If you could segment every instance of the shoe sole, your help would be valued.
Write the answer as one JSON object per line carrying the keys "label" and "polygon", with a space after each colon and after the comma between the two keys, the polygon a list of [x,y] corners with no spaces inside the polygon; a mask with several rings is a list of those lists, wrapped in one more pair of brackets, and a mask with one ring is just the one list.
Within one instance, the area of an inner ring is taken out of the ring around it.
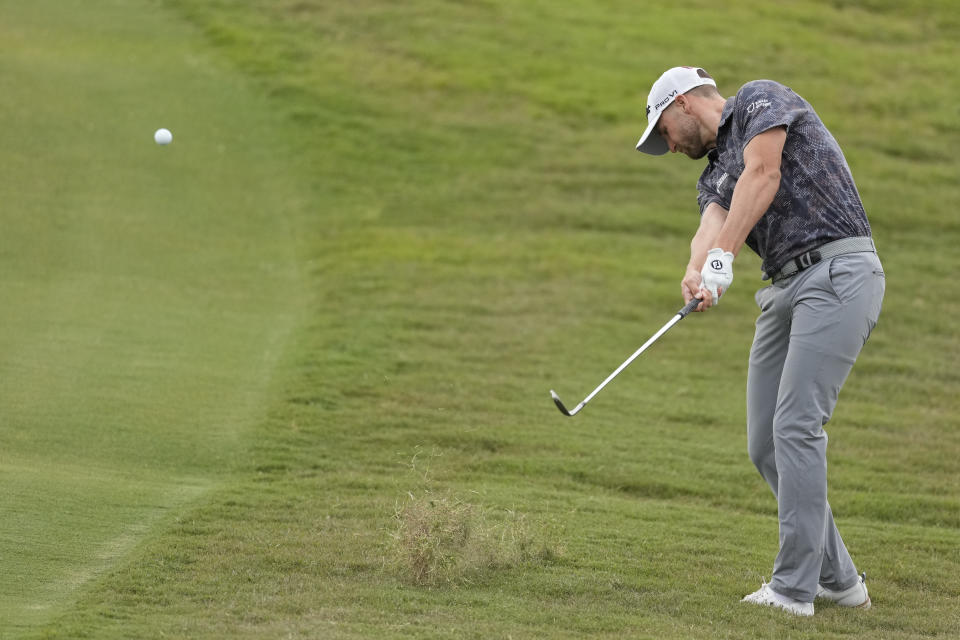
{"label": "shoe sole", "polygon": [[871,600],[868,595],[867,600],[857,605],[846,605],[829,599],[824,597],[818,597],[819,600],[826,602],[830,602],[837,606],[845,608],[857,609],[861,609],[865,610],[871,608],[872,604]]}
{"label": "shoe sole", "polygon": [[[821,594],[818,587],[818,592],[815,598],[829,602],[832,602],[838,606],[849,608],[861,609],[865,610],[871,608],[872,603],[869,594],[867,594],[867,599],[863,602],[857,605],[849,605],[843,604],[829,597],[825,594]],[[866,574],[865,572],[861,574],[860,584],[864,584],[866,580]]]}

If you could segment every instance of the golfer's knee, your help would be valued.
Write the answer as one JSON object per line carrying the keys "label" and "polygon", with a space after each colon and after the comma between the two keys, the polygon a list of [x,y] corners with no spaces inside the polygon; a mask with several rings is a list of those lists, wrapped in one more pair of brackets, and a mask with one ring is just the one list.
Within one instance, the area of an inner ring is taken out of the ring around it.
{"label": "golfer's knee", "polygon": [[822,422],[814,417],[809,419],[797,419],[789,421],[777,421],[774,425],[774,448],[783,453],[797,454],[808,452],[826,453],[827,436],[823,428]]}
{"label": "golfer's knee", "polygon": [[773,439],[768,438],[748,438],[748,452],[750,459],[761,474],[766,477],[768,471],[772,469],[775,471],[775,451]]}

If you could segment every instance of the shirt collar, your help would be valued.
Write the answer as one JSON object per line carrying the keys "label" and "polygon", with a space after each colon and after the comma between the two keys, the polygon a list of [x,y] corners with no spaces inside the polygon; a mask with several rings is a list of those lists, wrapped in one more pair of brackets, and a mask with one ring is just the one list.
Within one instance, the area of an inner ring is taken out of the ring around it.
{"label": "shirt collar", "polygon": [[728,98],[722,110],[720,121],[718,126],[717,143],[717,147],[719,150],[721,140],[727,136],[728,122],[734,109],[735,98]]}
{"label": "shirt collar", "polygon": [[728,98],[726,101],[721,113],[721,117],[719,125],[719,128],[723,128],[732,113],[734,108],[735,98]]}

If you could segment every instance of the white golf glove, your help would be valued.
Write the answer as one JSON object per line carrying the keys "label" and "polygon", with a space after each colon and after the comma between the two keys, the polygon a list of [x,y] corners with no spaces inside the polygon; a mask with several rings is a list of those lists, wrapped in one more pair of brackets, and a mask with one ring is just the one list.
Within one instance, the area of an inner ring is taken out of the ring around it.
{"label": "white golf glove", "polygon": [[733,279],[733,273],[732,264],[735,256],[730,252],[715,247],[709,251],[701,273],[701,288],[709,291],[713,299],[713,304],[718,304],[720,295],[717,290],[725,291],[731,286]]}

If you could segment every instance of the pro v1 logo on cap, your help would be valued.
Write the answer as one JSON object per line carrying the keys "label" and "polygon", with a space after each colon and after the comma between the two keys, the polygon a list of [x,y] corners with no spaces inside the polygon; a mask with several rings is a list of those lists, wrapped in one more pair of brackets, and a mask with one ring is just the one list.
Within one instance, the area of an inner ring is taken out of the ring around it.
{"label": "pro v1 logo on cap", "polygon": [[660,111],[662,107],[669,105],[678,94],[677,90],[673,90],[664,98],[654,106],[655,110]]}

